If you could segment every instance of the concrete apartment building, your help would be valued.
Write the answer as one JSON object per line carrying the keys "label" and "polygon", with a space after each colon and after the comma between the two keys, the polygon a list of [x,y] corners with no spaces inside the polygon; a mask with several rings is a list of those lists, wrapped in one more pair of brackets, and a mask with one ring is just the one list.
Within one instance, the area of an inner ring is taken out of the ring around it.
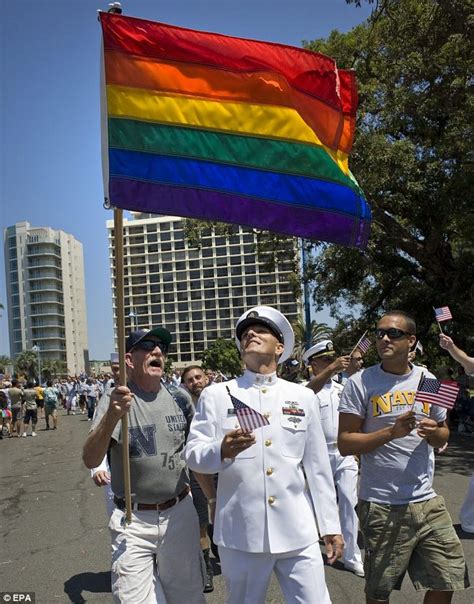
{"label": "concrete apartment building", "polygon": [[[290,243],[286,260],[278,264],[275,269],[268,270],[256,251],[256,234],[249,228],[235,227],[232,235],[227,238],[205,229],[199,248],[191,247],[184,237],[184,219],[177,217],[135,213],[132,219],[124,219],[124,278],[126,330],[162,325],[174,335],[170,353],[178,368],[196,360],[218,337],[229,339],[233,337],[233,329],[237,319],[247,309],[258,304],[275,305],[292,322],[302,315],[301,299],[296,299],[288,281],[298,250]],[[114,249],[113,219],[107,222],[114,313],[115,317]]]}
{"label": "concrete apartment building", "polygon": [[89,367],[83,253],[82,244],[69,234],[49,227],[31,227],[28,222],[19,222],[4,230],[5,266],[7,290],[10,354],[13,360],[21,351],[38,347],[41,360],[59,360],[65,363],[70,374],[78,374]]}

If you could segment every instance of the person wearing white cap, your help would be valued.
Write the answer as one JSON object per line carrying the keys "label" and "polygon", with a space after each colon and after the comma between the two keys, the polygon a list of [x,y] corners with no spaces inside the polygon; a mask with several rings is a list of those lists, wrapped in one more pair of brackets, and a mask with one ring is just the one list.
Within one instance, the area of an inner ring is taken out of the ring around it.
{"label": "person wearing white cap", "polygon": [[[330,600],[325,582],[323,562],[318,542],[318,530],[325,540],[329,564],[333,564],[341,555],[343,547],[334,486],[317,404],[313,393],[305,387],[277,378],[277,365],[290,357],[294,344],[293,330],[285,317],[275,309],[267,306],[257,306],[244,313],[237,322],[235,340],[245,366],[245,373],[236,379],[206,387],[201,394],[192,423],[185,452],[185,459],[192,470],[208,474],[219,473],[214,531],[214,541],[219,547],[221,566],[228,590],[230,604],[263,604],[272,572],[276,574],[287,602],[327,604]],[[251,432],[239,428],[235,403],[238,407],[243,403],[247,410],[267,420],[263,426]]]}
{"label": "person wearing white cap", "polygon": [[[306,385],[316,394],[319,392],[328,381],[338,374],[347,370],[351,362],[351,355],[345,355],[337,357],[334,352],[332,342],[327,339],[323,339],[305,352],[303,356],[303,361],[307,362],[308,358],[316,354],[313,349],[323,343],[326,348],[327,356],[330,360],[318,374],[313,374]],[[322,349],[318,350],[318,352],[322,352]]]}
{"label": "person wearing white cap", "polygon": [[[339,418],[338,407],[343,387],[330,377],[316,396],[319,402],[322,425],[327,444],[332,471],[338,495],[339,516],[345,545],[343,560],[343,566],[362,578],[364,574],[361,553],[357,543],[359,523],[355,509],[357,502],[357,486],[358,466],[354,456],[341,456],[337,446],[337,442]],[[334,361],[335,353],[332,341],[325,339],[310,347],[303,355],[304,362],[312,368],[313,375],[317,376],[326,370],[329,365]]]}

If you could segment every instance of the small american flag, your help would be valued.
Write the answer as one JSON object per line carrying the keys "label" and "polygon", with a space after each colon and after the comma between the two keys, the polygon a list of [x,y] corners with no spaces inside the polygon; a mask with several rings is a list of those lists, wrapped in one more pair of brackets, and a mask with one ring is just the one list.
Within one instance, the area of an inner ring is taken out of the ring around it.
{"label": "small american flag", "polygon": [[230,397],[237,416],[238,421],[243,431],[250,432],[253,430],[270,424],[269,423],[268,419],[258,412],[251,408],[231,394],[229,388],[226,386],[227,391]]}
{"label": "small american flag", "polygon": [[356,346],[357,349],[358,347],[360,351],[365,354],[367,352],[371,345],[371,340],[367,337],[362,337],[361,339]]}
{"label": "small american flag", "polygon": [[460,388],[456,382],[444,380],[440,381],[433,378],[423,378],[418,387],[415,397],[415,401],[418,402],[429,403],[449,409],[453,408]]}
{"label": "small american flag", "polygon": [[434,310],[436,319],[438,322],[452,319],[452,315],[448,306],[443,306],[445,307],[435,308]]}

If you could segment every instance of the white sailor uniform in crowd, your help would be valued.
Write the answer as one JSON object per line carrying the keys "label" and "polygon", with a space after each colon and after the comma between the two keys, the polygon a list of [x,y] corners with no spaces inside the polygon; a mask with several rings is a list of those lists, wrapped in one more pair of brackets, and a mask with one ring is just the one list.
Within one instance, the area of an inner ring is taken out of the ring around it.
{"label": "white sailor uniform in crowd", "polygon": [[[274,569],[287,601],[323,604],[330,602],[318,540],[318,527],[320,535],[341,534],[332,475],[315,395],[305,387],[279,379],[276,374],[262,375],[246,370],[243,376],[223,384],[211,385],[202,392],[191,427],[185,452],[186,461],[192,470],[205,473],[219,473],[216,514],[214,526],[214,540],[219,546],[222,568],[230,594],[231,604],[257,604],[264,601],[271,574]],[[221,460],[221,442],[226,433],[239,427],[226,386],[232,395],[268,418],[269,425],[255,430],[256,443],[232,460]],[[316,525],[310,494],[306,489],[303,465],[316,514]]]}
{"label": "white sailor uniform in crowd", "polygon": [[358,528],[358,520],[355,508],[357,501],[357,485],[358,467],[354,456],[342,456],[337,447],[337,442],[339,418],[338,407],[343,386],[331,379],[316,395],[319,401],[322,426],[327,444],[332,471],[338,494],[339,516],[345,545],[343,561],[348,567],[353,569],[354,565],[362,565],[361,553],[357,544]]}

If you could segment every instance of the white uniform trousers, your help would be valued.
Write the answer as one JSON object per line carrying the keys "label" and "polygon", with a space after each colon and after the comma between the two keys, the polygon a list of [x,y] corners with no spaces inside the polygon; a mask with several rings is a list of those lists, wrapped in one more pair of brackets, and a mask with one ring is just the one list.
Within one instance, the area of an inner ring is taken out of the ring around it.
{"label": "white uniform trousers", "polygon": [[474,533],[474,473],[470,479],[468,490],[464,501],[460,511],[459,516],[462,528],[465,532]]}
{"label": "white uniform trousers", "polygon": [[327,604],[331,603],[325,580],[324,567],[318,542],[304,548],[294,551],[277,554],[247,552],[219,546],[219,552],[222,572],[224,576],[228,592],[227,604],[264,604],[266,595],[272,572],[274,570],[287,603],[316,604]]}
{"label": "white uniform trousers", "polygon": [[352,456],[342,457],[336,448],[329,447],[329,456],[335,484],[337,490],[339,514],[341,529],[345,544],[343,560],[350,563],[362,563],[362,559],[360,549],[357,544],[359,524],[357,515],[355,509],[357,502],[357,483],[358,469],[357,464]]}
{"label": "white uniform trousers", "polygon": [[200,555],[199,530],[198,517],[193,504],[191,494],[164,512],[153,511],[132,511],[132,522],[124,526],[120,525],[125,512],[116,508],[111,517],[109,525],[112,539],[112,591],[114,602],[125,604],[206,604],[203,592],[203,579]]}

